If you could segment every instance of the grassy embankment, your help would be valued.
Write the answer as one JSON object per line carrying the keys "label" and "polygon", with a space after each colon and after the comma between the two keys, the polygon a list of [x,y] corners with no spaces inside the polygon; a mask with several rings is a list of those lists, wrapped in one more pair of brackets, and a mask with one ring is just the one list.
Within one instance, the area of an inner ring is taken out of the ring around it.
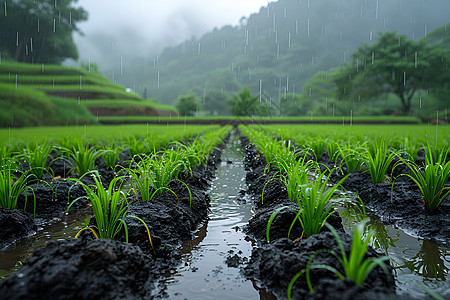
{"label": "grassy embankment", "polygon": [[0,127],[12,127],[58,125],[96,124],[100,116],[145,116],[156,115],[168,116],[176,114],[175,109],[169,106],[159,105],[149,100],[144,100],[138,95],[134,93],[127,93],[124,87],[112,83],[102,75],[77,68],[72,68],[55,65],[34,65],[10,62],[1,62],[0,67]]}

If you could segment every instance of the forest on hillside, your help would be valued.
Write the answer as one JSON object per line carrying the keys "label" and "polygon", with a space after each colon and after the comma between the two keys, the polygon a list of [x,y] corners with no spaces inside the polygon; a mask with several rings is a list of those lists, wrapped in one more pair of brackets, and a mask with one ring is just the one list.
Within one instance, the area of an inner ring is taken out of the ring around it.
{"label": "forest on hillside", "polygon": [[[123,70],[103,70],[106,75],[116,74],[112,79],[126,86],[134,87],[142,95],[146,89],[146,96],[165,104],[173,104],[180,95],[192,93],[199,97],[205,107],[217,107],[216,113],[223,113],[222,104],[206,103],[209,94],[220,93],[228,97],[248,86],[253,93],[260,94],[269,105],[277,106],[276,111],[280,113],[280,101],[290,95],[294,97],[298,94],[308,98],[308,91],[304,90],[305,84],[319,72],[326,72],[343,64],[352,62],[352,55],[363,43],[372,44],[376,42],[380,32],[393,31],[412,40],[419,40],[424,38],[437,28],[447,25],[450,2],[441,0],[432,1],[414,0],[377,1],[358,0],[334,1],[280,0],[261,8],[259,12],[241,19],[240,25],[217,28],[199,38],[194,37],[174,47],[167,48],[156,57],[136,57],[124,64]],[[336,109],[349,109],[337,102]],[[303,99],[305,103],[315,99]],[[391,111],[398,109],[394,106]]]}

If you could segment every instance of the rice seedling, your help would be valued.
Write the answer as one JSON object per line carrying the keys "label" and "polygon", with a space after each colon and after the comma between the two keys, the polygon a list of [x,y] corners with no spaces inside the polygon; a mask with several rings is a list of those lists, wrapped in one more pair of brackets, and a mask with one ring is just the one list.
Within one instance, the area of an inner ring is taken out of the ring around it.
{"label": "rice seedling", "polygon": [[0,207],[10,209],[16,209],[19,195],[24,192],[25,194],[25,205],[24,209],[25,211],[28,200],[27,191],[30,190],[33,192],[34,208],[34,214],[35,216],[36,204],[36,200],[33,189],[26,184],[28,179],[34,175],[27,172],[20,173],[19,178],[15,175],[18,170],[12,165],[5,164],[1,166],[0,173]]}
{"label": "rice seedling", "polygon": [[134,138],[128,137],[127,136],[125,144],[131,157],[139,156],[140,155],[147,154],[151,153],[154,149],[150,149],[147,144],[142,140],[135,137]]}
{"label": "rice seedling", "polygon": [[335,165],[337,162],[337,160],[339,156],[339,145],[337,141],[328,140],[325,146],[331,162],[333,162]]}
{"label": "rice seedling", "polygon": [[310,149],[311,149],[314,154],[316,158],[323,155],[325,147],[325,141],[319,136],[308,140],[306,143]]}
{"label": "rice seedling", "polygon": [[386,178],[386,174],[389,167],[398,154],[398,152],[393,150],[388,149],[387,143],[385,139],[381,139],[373,144],[373,147],[368,147],[365,152],[362,156],[364,162],[367,167],[369,172],[371,176],[372,183],[383,183]]}
{"label": "rice seedling", "polygon": [[[296,220],[300,223],[303,231],[302,236],[307,237],[320,232],[326,221],[335,211],[334,209],[335,205],[330,202],[336,190],[348,176],[343,177],[339,182],[331,187],[330,188],[328,182],[333,170],[328,169],[322,172],[318,168],[316,176],[317,179],[310,183],[294,185],[289,184],[285,187],[292,190],[287,193],[293,198],[288,198],[292,201],[296,201],[298,205],[296,216],[292,222],[288,234],[288,238]],[[270,217],[266,229],[266,237],[268,242],[270,241],[269,234],[271,224],[278,213],[283,209],[292,209],[292,207],[284,206],[275,210]],[[293,180],[297,182],[302,182],[298,179],[295,179],[296,173],[292,173],[288,180]]]}
{"label": "rice seedling", "polygon": [[101,156],[103,159],[105,163],[106,168],[114,170],[115,167],[119,159],[119,152],[120,152],[122,148],[113,144],[111,144],[104,147],[103,148],[103,153]]}
{"label": "rice seedling", "polygon": [[[184,185],[188,190],[191,202],[192,199],[190,189],[178,176],[182,167],[186,170],[192,171],[189,166],[182,157],[182,151],[169,149],[164,151],[156,152],[150,157],[138,157],[141,161],[131,168],[125,168],[125,170],[131,177],[131,184],[134,190],[139,192],[143,201],[151,201],[155,195],[161,195],[166,189],[178,198],[175,192],[167,186],[173,181],[177,181]],[[150,187],[153,187],[153,191],[151,191]]]}
{"label": "rice seedling", "polygon": [[15,157],[15,153],[12,146],[8,146],[4,145],[0,148],[0,166],[8,165],[10,166],[14,166],[14,168],[17,164],[17,160]]}
{"label": "rice seedling", "polygon": [[356,170],[361,170],[363,167],[364,161],[362,155],[362,148],[357,146],[358,147],[353,147],[349,141],[346,147],[345,146],[341,147],[341,145],[338,145],[339,151],[339,153],[342,159],[341,163],[341,167],[342,167],[342,163],[344,163],[347,169],[348,173],[350,173]]}
{"label": "rice seedling", "polygon": [[[370,257],[366,259],[366,253],[373,234],[372,232],[365,233],[365,225],[368,220],[365,220],[356,225],[354,229],[351,248],[349,254],[346,253],[344,246],[335,229],[327,223],[325,225],[333,234],[337,242],[340,252],[339,253],[331,249],[322,249],[317,251],[311,256],[305,269],[302,270],[295,275],[290,282],[287,291],[288,299],[291,299],[291,294],[293,286],[300,276],[305,274],[308,287],[310,292],[314,292],[311,282],[310,269],[324,269],[334,273],[342,280],[346,278],[352,280],[358,285],[363,284],[368,275],[377,265],[383,269],[387,276],[391,276],[385,262],[390,259],[386,256],[375,258]],[[318,255],[325,252],[329,253],[337,258],[343,270],[343,272],[336,267],[322,264],[312,264],[313,259]]]}
{"label": "rice seedling", "polygon": [[308,172],[318,165],[312,160],[307,160],[306,150],[305,149],[303,157],[297,160],[294,155],[294,152],[283,152],[277,156],[265,166],[265,174],[269,171],[271,165],[276,167],[278,171],[271,178],[264,186],[262,192],[262,204],[264,201],[264,192],[268,183],[273,180],[278,180],[285,185],[290,201],[298,201],[298,191],[300,187],[308,183]]}
{"label": "rice seedling", "polygon": [[96,159],[100,157],[106,151],[102,150],[97,150],[88,146],[89,145],[83,145],[83,142],[81,140],[77,140],[72,147],[68,148],[61,147],[61,150],[67,154],[69,158],[75,165],[76,170],[79,176],[82,176],[87,173],[96,169]]}
{"label": "rice seedling", "polygon": [[[416,163],[406,160],[401,157],[400,158],[404,164],[408,167],[411,173],[409,174],[402,174],[399,176],[407,176],[412,179],[421,191],[425,209],[427,212],[431,212],[437,209],[441,204],[450,194],[450,187],[445,185],[450,177],[450,161],[447,161],[449,150],[443,147],[437,155],[434,154],[429,142],[427,142],[425,161],[423,167],[418,166]],[[392,192],[391,194],[391,203],[392,201]]]}
{"label": "rice seedling", "polygon": [[[96,226],[86,227],[80,230],[75,237],[76,239],[83,230],[90,230],[97,239],[101,238],[114,240],[118,240],[122,229],[124,229],[126,242],[128,243],[128,231],[127,226],[124,220],[127,216],[128,208],[130,204],[127,200],[125,193],[121,189],[124,177],[115,177],[110,183],[108,189],[105,189],[97,172],[92,172],[95,183],[91,186],[85,184],[78,179],[71,179],[81,184],[87,193],[87,197],[91,202],[94,212]],[[146,227],[151,245],[153,246],[150,233],[148,228],[144,221],[136,216],[131,216],[142,222]],[[74,199],[67,208],[67,212],[75,202],[84,197],[85,196]]]}
{"label": "rice seedling", "polygon": [[46,139],[40,146],[36,141],[23,150],[23,153],[18,155],[18,158],[24,159],[30,167],[30,174],[32,174],[37,178],[35,179],[41,180],[45,171],[52,173],[52,169],[46,169],[47,160],[53,148]]}

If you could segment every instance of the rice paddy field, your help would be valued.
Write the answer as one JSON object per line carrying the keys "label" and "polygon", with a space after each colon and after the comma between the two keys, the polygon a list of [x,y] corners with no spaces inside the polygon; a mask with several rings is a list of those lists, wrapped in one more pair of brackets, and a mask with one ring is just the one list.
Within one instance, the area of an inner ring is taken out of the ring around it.
{"label": "rice paddy field", "polygon": [[255,122],[233,126],[172,124],[163,120],[160,124],[7,128],[0,129],[0,294],[8,299],[76,298],[191,299],[304,299],[335,298],[338,292],[341,299],[450,299],[449,269],[450,265],[450,127],[446,125],[289,124],[260,125]]}

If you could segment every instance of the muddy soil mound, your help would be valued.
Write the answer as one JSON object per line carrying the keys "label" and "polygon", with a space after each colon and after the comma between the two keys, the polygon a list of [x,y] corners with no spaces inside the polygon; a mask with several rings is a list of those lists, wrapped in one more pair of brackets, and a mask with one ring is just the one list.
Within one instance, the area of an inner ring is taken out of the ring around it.
{"label": "muddy soil mound", "polygon": [[[44,182],[36,183],[29,185],[30,189],[26,191],[26,198],[24,193],[18,196],[18,208],[25,208],[28,212],[32,214],[36,213],[36,217],[50,217],[59,215],[65,212],[70,202],[79,197],[86,195],[84,188],[79,184],[72,180],[55,180],[48,183]],[[74,208],[87,206],[88,202],[86,199],[81,199],[74,204]]]}
{"label": "muddy soil mound", "polygon": [[162,268],[166,268],[166,263],[162,263],[143,253],[141,249],[135,245],[106,240],[68,239],[49,242],[47,246],[36,250],[33,256],[24,262],[23,266],[7,280],[0,282],[0,293],[4,299],[134,299],[145,299],[151,289],[152,283],[159,274]]}
{"label": "muddy soil mound", "polygon": [[[184,185],[178,182],[173,182],[168,186],[177,196],[166,190],[161,196],[156,196],[149,202],[140,202],[136,201],[130,206],[128,214],[137,216],[143,220],[147,225],[150,231],[153,244],[155,248],[162,247],[169,245],[176,246],[181,242],[192,237],[192,232],[197,229],[200,224],[207,219],[207,214],[210,200],[208,195],[203,191],[191,186],[190,189],[192,200],[190,201],[188,190]],[[129,217],[126,220],[128,228],[129,241],[139,245],[147,251],[152,252],[148,238],[148,235],[144,224],[135,218]]]}
{"label": "muddy soil mound", "polygon": [[[389,183],[372,184],[369,172],[355,171],[343,182],[343,187],[351,191],[356,192],[363,201],[366,207],[383,221],[394,225],[410,233],[410,234],[424,238],[433,239],[448,245],[450,244],[450,201],[444,201],[438,209],[434,212],[427,212],[424,207],[421,193],[416,184],[409,180],[396,181],[393,185]],[[392,203],[391,200],[391,188],[392,190]]]}
{"label": "muddy soil mound", "polygon": [[[129,215],[134,215],[140,218],[147,224],[151,235],[153,246],[157,252],[166,251],[175,247],[183,241],[193,237],[193,232],[197,229],[207,220],[210,203],[209,195],[205,192],[209,187],[210,181],[214,176],[217,165],[220,161],[221,149],[215,149],[209,156],[207,167],[201,165],[194,169],[192,173],[192,177],[188,176],[184,177],[183,181],[189,186],[189,191],[185,185],[177,181],[172,181],[168,188],[173,192],[167,191],[160,195],[156,195],[150,202],[134,201],[129,210]],[[138,245],[148,253],[154,253],[149,241],[147,231],[144,224],[135,218],[128,217],[126,221],[128,228],[129,241]]]}
{"label": "muddy soil mound", "polygon": [[[257,284],[269,290],[279,299],[286,299],[288,286],[291,280],[297,273],[306,268],[310,257],[318,250],[325,249],[338,250],[337,242],[330,232],[321,233],[295,243],[285,238],[270,244],[266,244],[254,250],[250,262],[244,270],[245,275],[256,280]],[[297,280],[292,289],[292,299],[389,299],[395,293],[393,277],[387,274],[379,267],[375,267],[363,284],[359,286],[350,280],[341,280],[330,271],[323,269],[311,269],[311,281],[314,292],[310,294],[304,274]],[[323,252],[313,259],[312,264],[324,264],[335,268],[340,272],[344,272],[338,260],[331,253]],[[351,237],[345,234],[339,234],[347,253],[350,249]],[[375,251],[370,249],[365,257],[378,257]]]}
{"label": "muddy soil mound", "polygon": [[36,232],[37,228],[30,214],[21,210],[16,209],[12,210],[8,209],[0,208],[0,251],[3,251],[14,243],[22,238],[33,235]]}

